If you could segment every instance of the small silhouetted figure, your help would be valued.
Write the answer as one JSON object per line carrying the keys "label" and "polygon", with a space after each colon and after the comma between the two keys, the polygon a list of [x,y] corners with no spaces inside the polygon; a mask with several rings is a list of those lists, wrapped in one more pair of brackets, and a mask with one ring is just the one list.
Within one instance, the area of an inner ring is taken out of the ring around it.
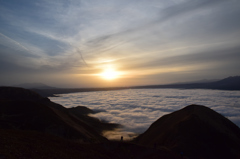
{"label": "small silhouetted figure", "polygon": [[182,159],[184,157],[184,153],[182,151],[180,153]]}
{"label": "small silhouetted figure", "polygon": [[123,136],[121,136],[121,141],[123,141]]}

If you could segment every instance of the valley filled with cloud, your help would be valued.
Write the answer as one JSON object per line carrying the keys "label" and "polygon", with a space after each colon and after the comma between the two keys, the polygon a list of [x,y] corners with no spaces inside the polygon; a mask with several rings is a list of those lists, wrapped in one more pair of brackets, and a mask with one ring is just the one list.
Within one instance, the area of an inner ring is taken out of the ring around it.
{"label": "valley filled with cloud", "polygon": [[133,137],[137,134],[142,133],[155,121],[162,116],[180,109],[191,104],[197,104],[206,106],[214,110],[223,115],[240,127],[240,91],[234,91],[213,90],[195,89],[184,90],[176,89],[126,89],[128,90],[107,91],[74,93],[66,94],[61,94],[60,97],[50,97],[51,100],[68,108],[80,105],[85,106],[91,109],[100,111],[101,112],[91,115],[102,120],[123,125],[123,127],[117,131],[104,134],[110,138],[115,138],[119,139],[121,135],[128,139]]}

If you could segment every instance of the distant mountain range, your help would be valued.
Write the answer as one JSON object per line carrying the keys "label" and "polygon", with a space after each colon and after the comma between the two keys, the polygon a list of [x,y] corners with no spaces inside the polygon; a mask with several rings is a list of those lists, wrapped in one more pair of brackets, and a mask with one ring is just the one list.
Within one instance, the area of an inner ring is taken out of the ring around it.
{"label": "distant mountain range", "polygon": [[182,82],[172,83],[175,84],[185,84],[198,83],[209,83],[218,81],[221,79],[201,79],[203,80],[190,81],[186,82]]}
{"label": "distant mountain range", "polygon": [[233,76],[220,80],[214,81],[216,80],[203,80],[187,83],[180,83],[161,85],[150,85],[142,86],[122,87],[115,87],[95,88],[56,88],[44,85],[45,84],[39,84],[33,85],[34,84],[17,85],[20,86],[31,86],[30,88],[34,91],[45,97],[55,96],[55,94],[71,93],[78,92],[100,91],[118,90],[125,89],[150,89],[165,88],[186,89],[208,89],[229,90],[240,90],[240,76]]}
{"label": "distant mountain range", "polygon": [[39,83],[26,83],[15,85],[12,86],[14,87],[19,87],[29,89],[48,89],[69,90],[79,89],[79,91],[88,91],[97,90],[95,91],[101,90],[105,90],[110,89],[108,90],[114,89],[139,88],[197,88],[216,89],[221,89],[236,90],[240,90],[240,76],[232,76],[222,79],[210,79],[212,80],[204,79],[195,81],[185,82],[174,83],[170,84],[154,85],[133,86],[125,87],[115,87],[95,88],[58,88],[46,85],[47,84]]}
{"label": "distant mountain range", "polygon": [[144,88],[172,88],[189,89],[211,89],[228,90],[240,90],[240,76],[232,76],[227,78],[213,82],[201,82],[199,81],[195,83],[182,83],[162,85],[154,85],[142,86],[130,87],[133,88],[137,88],[135,89]]}
{"label": "distant mountain range", "polygon": [[[101,159],[109,159],[113,158],[120,159],[153,159],[157,158],[172,159],[180,159],[184,158],[195,159],[210,159],[214,158],[223,159],[229,158],[234,159],[240,158],[240,128],[229,120],[208,107],[196,105],[191,105],[177,111],[171,113],[160,118],[151,125],[148,130],[130,142],[124,141],[110,141],[103,137],[101,132],[118,128],[117,124],[102,123],[97,119],[87,115],[95,112],[83,106],[68,109],[58,104],[52,102],[47,98],[41,96],[33,91],[27,89],[12,87],[0,87],[0,158],[47,158],[70,159],[87,158],[92,159],[96,158]],[[225,79],[219,83],[224,83],[230,79]]]}
{"label": "distant mountain range", "polygon": [[56,87],[53,87],[46,85],[42,83],[22,83],[24,84],[13,85],[13,87],[19,87],[29,89],[53,89]]}

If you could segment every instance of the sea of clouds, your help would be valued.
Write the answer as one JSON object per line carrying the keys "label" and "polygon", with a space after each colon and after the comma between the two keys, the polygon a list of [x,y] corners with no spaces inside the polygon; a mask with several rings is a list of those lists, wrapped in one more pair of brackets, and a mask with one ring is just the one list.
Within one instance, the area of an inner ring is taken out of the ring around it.
{"label": "sea of clouds", "polygon": [[159,118],[164,115],[180,109],[191,104],[197,104],[207,106],[228,118],[240,127],[240,91],[205,90],[203,89],[163,89],[125,89],[127,90],[106,91],[90,92],[86,92],[65,94],[61,94],[60,97],[51,97],[50,100],[60,104],[67,108],[79,106],[79,105],[87,107],[94,110],[101,110],[98,114],[91,115],[102,120],[123,125],[123,128],[113,131],[104,133],[105,136],[110,139],[120,139],[122,135],[126,139],[130,139],[136,136],[137,134],[142,133],[155,121]]}

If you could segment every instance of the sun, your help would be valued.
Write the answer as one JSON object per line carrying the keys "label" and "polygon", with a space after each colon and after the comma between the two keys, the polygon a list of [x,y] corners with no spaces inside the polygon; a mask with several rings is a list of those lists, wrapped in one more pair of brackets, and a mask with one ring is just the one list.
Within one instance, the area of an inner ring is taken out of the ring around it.
{"label": "sun", "polygon": [[119,75],[118,72],[113,69],[112,69],[108,68],[110,69],[106,69],[99,75],[104,79],[109,80],[113,80],[117,78],[118,78]]}

